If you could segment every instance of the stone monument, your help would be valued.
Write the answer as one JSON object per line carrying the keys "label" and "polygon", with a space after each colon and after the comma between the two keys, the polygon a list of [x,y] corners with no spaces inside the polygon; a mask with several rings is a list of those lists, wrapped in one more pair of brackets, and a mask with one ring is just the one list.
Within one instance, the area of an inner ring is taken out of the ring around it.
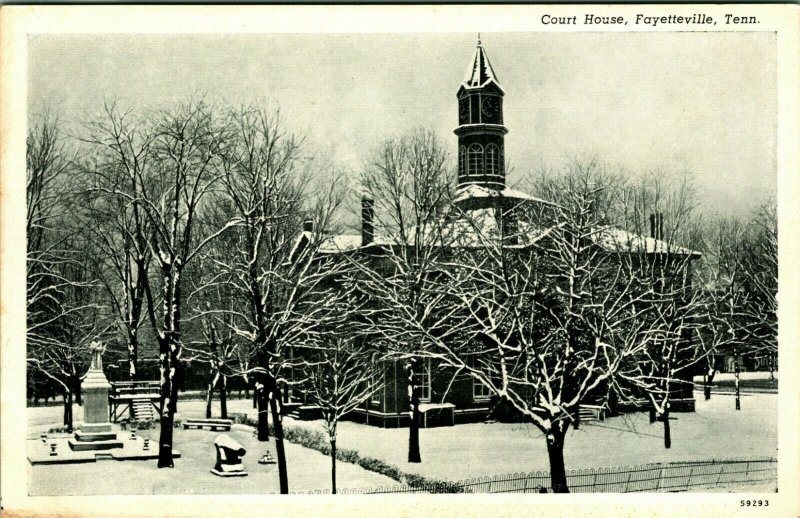
{"label": "stone monument", "polygon": [[111,386],[103,372],[102,361],[103,345],[96,341],[91,344],[90,349],[92,354],[91,365],[81,385],[84,401],[84,423],[81,428],[69,442],[70,447],[75,451],[117,448],[122,446],[122,442],[117,440],[117,434],[112,430],[112,426],[109,420],[109,411],[108,394]]}

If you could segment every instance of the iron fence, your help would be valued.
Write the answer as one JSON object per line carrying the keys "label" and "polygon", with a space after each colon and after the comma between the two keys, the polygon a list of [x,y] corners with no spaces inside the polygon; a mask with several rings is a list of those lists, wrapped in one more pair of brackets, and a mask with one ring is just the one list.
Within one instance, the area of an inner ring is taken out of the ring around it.
{"label": "iron fence", "polygon": [[[566,471],[569,490],[574,493],[678,492],[696,488],[708,488],[777,482],[777,460],[773,458],[720,460],[655,464],[631,467],[616,467]],[[549,472],[545,471],[528,472],[460,480],[448,487],[464,493],[551,493]],[[440,486],[430,486],[410,487],[406,485],[345,489],[338,490],[343,494],[433,493],[441,492]],[[310,492],[316,494],[327,494],[327,489]]]}

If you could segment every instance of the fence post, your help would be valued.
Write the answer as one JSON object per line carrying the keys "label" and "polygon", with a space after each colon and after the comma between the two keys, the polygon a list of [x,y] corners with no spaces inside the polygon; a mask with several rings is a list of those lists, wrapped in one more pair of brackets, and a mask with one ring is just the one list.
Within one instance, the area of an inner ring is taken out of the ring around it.
{"label": "fence post", "polygon": [[715,485],[717,487],[719,486],[721,478],[722,473],[723,475],[724,469],[724,465],[722,465],[719,473],[717,481]]}
{"label": "fence post", "polygon": [[622,492],[625,493],[629,492],[628,491],[629,484],[631,477],[632,471],[631,473],[629,470],[625,488],[626,489]]}
{"label": "fence post", "polygon": [[529,475],[525,473],[524,480],[523,493],[527,494],[528,492],[528,487]]}
{"label": "fence post", "polygon": [[660,488],[661,481],[663,477],[664,473],[664,469],[663,464],[659,469],[659,475],[657,481],[657,485],[655,490],[658,491]]}
{"label": "fence post", "polygon": [[690,484],[693,471],[693,468],[690,468],[690,470],[686,485],[685,490],[688,490]]}
{"label": "fence post", "polygon": [[746,464],[746,468],[745,481],[749,481],[749,467],[750,461],[747,461]]}
{"label": "fence post", "polygon": [[592,493],[596,492],[597,474],[599,473],[595,472],[594,474],[592,488]]}

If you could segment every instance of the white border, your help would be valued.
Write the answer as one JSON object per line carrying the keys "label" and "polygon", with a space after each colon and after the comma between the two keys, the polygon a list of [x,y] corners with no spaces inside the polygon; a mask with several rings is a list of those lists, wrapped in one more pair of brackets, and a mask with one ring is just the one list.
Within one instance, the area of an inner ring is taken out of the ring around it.
{"label": "white border", "polygon": [[[62,516],[143,516],[336,515],[359,516],[404,515],[512,516],[545,514],[555,516],[614,515],[649,516],[699,514],[704,515],[791,516],[799,514],[798,438],[800,434],[798,384],[791,375],[798,366],[798,287],[800,283],[798,183],[798,94],[800,87],[798,28],[800,24],[797,5],[688,5],[468,6],[72,6],[4,7],[0,10],[0,136],[0,303],[0,395],[0,459],[2,502],[7,516],[20,516],[25,509],[39,516],[58,512]],[[682,29],[678,26],[544,26],[540,20],[545,13],[559,16],[610,15],[691,15],[703,12],[721,20],[724,13],[759,17],[759,26],[690,27],[700,31],[777,31],[779,132],[778,167],[780,257],[780,361],[783,372],[779,400],[779,494],[758,496],[770,500],[769,508],[740,508],[741,495],[713,494],[540,495],[420,496],[389,495],[381,496],[201,496],[27,497],[24,433],[18,431],[24,423],[25,324],[24,225],[26,86],[26,43],[28,34],[85,33],[203,33],[488,32],[511,31],[561,32],[670,32]]]}

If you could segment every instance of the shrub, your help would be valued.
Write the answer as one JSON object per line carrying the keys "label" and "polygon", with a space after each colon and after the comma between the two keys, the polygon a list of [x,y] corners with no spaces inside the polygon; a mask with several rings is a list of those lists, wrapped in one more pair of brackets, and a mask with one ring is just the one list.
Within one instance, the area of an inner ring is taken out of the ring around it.
{"label": "shrub", "polygon": [[401,483],[404,474],[397,468],[388,464],[382,460],[370,457],[361,457],[358,461],[358,465],[363,468],[391,478]]}
{"label": "shrub", "polygon": [[156,422],[153,420],[128,420],[126,423],[128,429],[134,430],[147,430],[155,428]]}
{"label": "shrub", "polygon": [[[444,480],[430,479],[423,476],[411,473],[405,473],[395,466],[388,464],[383,460],[370,457],[362,457],[357,451],[348,449],[338,449],[336,455],[337,460],[357,465],[365,469],[385,476],[414,488],[421,488],[434,493],[464,493],[464,488],[456,483]],[[284,439],[289,442],[315,450],[327,456],[331,453],[329,438],[322,432],[301,427],[284,426]],[[245,417],[240,422],[250,426],[257,427],[257,420]],[[270,435],[274,437],[274,427],[270,423]]]}
{"label": "shrub", "polygon": [[228,418],[232,420],[234,424],[239,424],[252,425],[253,420],[249,418],[246,413],[229,413]]}
{"label": "shrub", "polygon": [[355,450],[342,449],[344,450],[337,450],[337,459],[341,461],[353,464],[357,464],[360,456]]}

